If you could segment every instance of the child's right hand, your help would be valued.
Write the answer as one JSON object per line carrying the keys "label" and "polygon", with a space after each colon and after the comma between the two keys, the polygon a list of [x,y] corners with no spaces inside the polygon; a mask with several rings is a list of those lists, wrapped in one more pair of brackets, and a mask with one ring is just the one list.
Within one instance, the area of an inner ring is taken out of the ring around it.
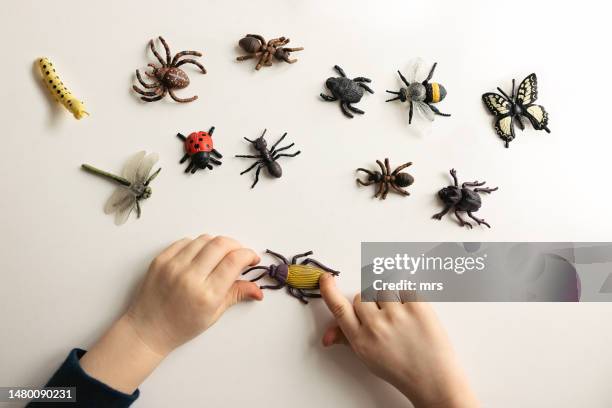
{"label": "child's right hand", "polygon": [[448,338],[430,306],[424,302],[362,302],[358,294],[352,305],[336,288],[334,278],[326,273],[320,280],[321,293],[336,322],[325,333],[322,341],[325,346],[336,344],[348,344],[356,354],[374,374],[393,385],[411,400],[415,407],[473,408],[479,405],[467,382],[466,378],[458,364]]}

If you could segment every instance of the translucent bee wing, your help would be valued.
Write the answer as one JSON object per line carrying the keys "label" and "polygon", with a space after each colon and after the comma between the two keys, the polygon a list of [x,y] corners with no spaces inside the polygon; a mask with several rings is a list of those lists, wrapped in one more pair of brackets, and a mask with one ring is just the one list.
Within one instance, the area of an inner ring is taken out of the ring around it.
{"label": "translucent bee wing", "polygon": [[426,119],[430,121],[434,121],[435,115],[434,113],[428,105],[422,102],[413,102],[415,106],[417,112]]}
{"label": "translucent bee wing", "polygon": [[133,195],[127,188],[123,187],[118,187],[113,193],[107,201],[104,208],[104,212],[107,214],[113,213],[123,206]]}
{"label": "translucent bee wing", "polygon": [[408,81],[411,83],[416,82],[420,82],[424,81],[428,74],[428,71],[426,65],[423,60],[424,59],[418,58],[414,58],[409,65],[408,76]]}
{"label": "translucent bee wing", "polygon": [[145,151],[140,151],[128,159],[128,160],[124,166],[122,174],[124,178],[131,182],[134,182],[136,178],[137,172],[141,164],[141,163],[145,156]]}
{"label": "translucent bee wing", "polygon": [[129,217],[136,205],[136,197],[132,195],[125,201],[122,206],[119,207],[115,215],[115,225],[121,225],[125,223]]}
{"label": "translucent bee wing", "polygon": [[158,161],[159,157],[157,153],[151,153],[143,158],[140,163],[137,169],[136,174],[135,181],[139,183],[144,183],[148,177],[154,164]]}

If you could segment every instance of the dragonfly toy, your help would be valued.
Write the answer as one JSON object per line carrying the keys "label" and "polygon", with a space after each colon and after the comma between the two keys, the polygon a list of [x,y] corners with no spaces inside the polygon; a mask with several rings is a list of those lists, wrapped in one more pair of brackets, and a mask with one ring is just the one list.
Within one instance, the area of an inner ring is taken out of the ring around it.
{"label": "dragonfly toy", "polygon": [[118,176],[114,174],[101,170],[87,164],[82,164],[82,168],[91,173],[120,184],[105,204],[104,211],[107,214],[115,213],[115,225],[123,225],[135,208],[137,217],[140,218],[141,212],[140,201],[149,198],[153,192],[149,185],[154,178],[159,174],[161,168],[157,169],[154,173],[150,174],[152,168],[158,160],[158,156],[155,152],[146,155],[145,151],[141,151],[130,158],[125,165],[122,172],[122,176]]}

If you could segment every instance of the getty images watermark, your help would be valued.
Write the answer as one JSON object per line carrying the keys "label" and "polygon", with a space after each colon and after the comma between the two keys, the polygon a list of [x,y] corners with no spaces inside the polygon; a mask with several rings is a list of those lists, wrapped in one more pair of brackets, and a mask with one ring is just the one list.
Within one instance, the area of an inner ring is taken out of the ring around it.
{"label": "getty images watermark", "polygon": [[362,299],[366,301],[380,300],[381,293],[385,293],[385,300],[402,299],[409,294],[410,300],[441,301],[544,301],[567,302],[590,301],[612,301],[612,243],[515,242],[461,243],[455,242],[437,243],[363,242],[361,248],[361,267]]}

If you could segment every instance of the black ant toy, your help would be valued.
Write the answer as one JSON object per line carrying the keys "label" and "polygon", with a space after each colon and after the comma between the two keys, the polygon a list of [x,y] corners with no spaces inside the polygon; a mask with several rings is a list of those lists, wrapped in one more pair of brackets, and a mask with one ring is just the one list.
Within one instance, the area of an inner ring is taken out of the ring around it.
{"label": "black ant toy", "polygon": [[[459,187],[455,169],[451,169],[450,172],[455,184],[441,189],[438,193],[439,197],[446,206],[440,213],[435,214],[432,218],[439,220],[450,210],[454,207],[455,211],[455,215],[459,222],[460,226],[465,226],[472,229],[472,224],[462,219],[458,212],[466,212],[470,218],[477,222],[478,225],[483,224],[490,228],[490,225],[482,219],[476,218],[472,213],[478,211],[481,206],[481,200],[479,192],[488,193],[495,191],[499,188],[479,188],[487,182],[478,182],[478,181],[462,183],[461,188]],[[472,190],[467,187],[479,187]]]}
{"label": "black ant toy", "polygon": [[260,137],[254,140],[251,140],[245,137],[243,138],[251,143],[259,153],[258,155],[237,155],[234,157],[257,159],[254,164],[240,173],[241,175],[246,173],[257,167],[254,181],[251,187],[252,189],[256,185],[259,179],[259,175],[262,168],[265,167],[270,175],[275,178],[280,178],[282,175],[282,167],[277,163],[277,159],[281,157],[294,157],[301,153],[301,151],[291,154],[279,154],[279,152],[286,150],[294,146],[294,143],[278,149],[275,147],[286,137],[287,133],[286,131],[277,142],[269,150],[267,147],[267,143],[264,137],[267,129],[265,129]]}

